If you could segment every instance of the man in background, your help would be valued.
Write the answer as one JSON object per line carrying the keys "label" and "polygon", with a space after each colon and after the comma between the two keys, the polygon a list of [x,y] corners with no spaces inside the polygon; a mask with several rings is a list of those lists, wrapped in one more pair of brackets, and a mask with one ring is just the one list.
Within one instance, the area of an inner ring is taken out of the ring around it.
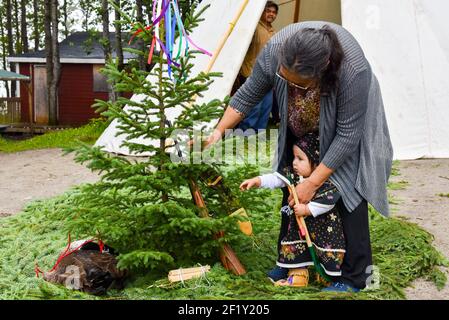
{"label": "man in background", "polygon": [[[264,11],[258,24],[251,43],[240,70],[237,81],[237,85],[241,86],[251,74],[258,55],[266,44],[275,33],[272,23],[276,20],[279,8],[277,4],[272,1],[267,1]],[[244,130],[251,129],[258,130],[267,128],[269,118],[273,103],[273,92],[269,92],[263,99],[239,125],[238,128]]]}

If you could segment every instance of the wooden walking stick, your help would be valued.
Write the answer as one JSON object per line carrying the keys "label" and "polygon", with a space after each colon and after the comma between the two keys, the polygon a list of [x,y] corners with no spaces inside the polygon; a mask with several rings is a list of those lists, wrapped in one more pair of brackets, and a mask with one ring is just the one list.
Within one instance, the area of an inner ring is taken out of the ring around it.
{"label": "wooden walking stick", "polygon": [[[247,272],[244,267],[232,249],[228,244],[224,244],[220,250],[220,259],[224,267],[228,270],[232,272],[236,275],[243,275]],[[200,212],[200,216],[203,218],[210,218],[208,210],[199,188],[195,181],[193,179],[189,179],[189,185],[192,196],[193,199]],[[215,235],[216,239],[223,237],[224,233],[220,232]]]}

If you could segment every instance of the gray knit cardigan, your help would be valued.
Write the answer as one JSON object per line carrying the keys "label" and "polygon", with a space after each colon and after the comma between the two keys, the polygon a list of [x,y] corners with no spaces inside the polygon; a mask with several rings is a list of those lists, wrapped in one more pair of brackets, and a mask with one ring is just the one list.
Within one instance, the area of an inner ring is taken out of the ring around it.
{"label": "gray knit cardigan", "polygon": [[336,24],[316,21],[292,24],[278,32],[264,48],[258,57],[252,74],[230,101],[230,106],[246,115],[270,90],[274,90],[279,107],[280,122],[277,151],[273,169],[280,172],[292,158],[291,151],[294,138],[287,125],[288,98],[287,93],[287,83],[275,75],[279,68],[279,56],[282,45],[287,38],[302,28],[311,27],[318,28],[327,25],[336,32],[343,48],[345,56],[341,68],[338,88],[328,93],[322,93],[320,103],[320,161],[328,167],[335,170],[330,179],[337,187],[348,210],[352,212],[364,199],[383,215],[388,216],[389,212],[386,185],[391,172],[393,152],[379,84],[359,44],[347,30]]}

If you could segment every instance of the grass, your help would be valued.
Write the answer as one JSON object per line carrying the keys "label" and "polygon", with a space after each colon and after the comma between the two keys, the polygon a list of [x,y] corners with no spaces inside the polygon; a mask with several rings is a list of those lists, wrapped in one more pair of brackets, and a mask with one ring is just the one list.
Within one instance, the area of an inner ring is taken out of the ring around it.
{"label": "grass", "polygon": [[443,193],[438,194],[439,197],[442,197],[449,198],[449,193],[445,194]]}
{"label": "grass", "polygon": [[388,183],[388,186],[389,190],[405,190],[409,183],[406,181],[401,180],[403,181],[393,182]]}
{"label": "grass", "polygon": [[5,152],[9,153],[29,150],[53,148],[63,148],[74,147],[80,141],[90,144],[94,144],[95,142],[107,126],[106,122],[99,120],[93,120],[88,124],[78,128],[68,129],[51,132],[25,140],[18,141],[5,139],[0,136],[0,152]]}

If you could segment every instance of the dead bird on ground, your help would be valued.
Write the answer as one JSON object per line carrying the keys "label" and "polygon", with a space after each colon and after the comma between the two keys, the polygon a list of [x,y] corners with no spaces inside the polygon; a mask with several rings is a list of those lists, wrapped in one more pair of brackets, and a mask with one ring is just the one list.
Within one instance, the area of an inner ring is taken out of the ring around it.
{"label": "dead bird on ground", "polygon": [[[104,295],[108,289],[123,289],[127,272],[118,269],[116,257],[113,249],[101,243],[96,243],[91,240],[89,241],[77,241],[69,245],[65,252],[61,254],[52,270],[48,272],[42,272],[36,267],[36,274],[42,273],[44,280],[54,283],[62,284],[68,288],[85,292],[95,295]],[[82,242],[80,246],[76,245]]]}

